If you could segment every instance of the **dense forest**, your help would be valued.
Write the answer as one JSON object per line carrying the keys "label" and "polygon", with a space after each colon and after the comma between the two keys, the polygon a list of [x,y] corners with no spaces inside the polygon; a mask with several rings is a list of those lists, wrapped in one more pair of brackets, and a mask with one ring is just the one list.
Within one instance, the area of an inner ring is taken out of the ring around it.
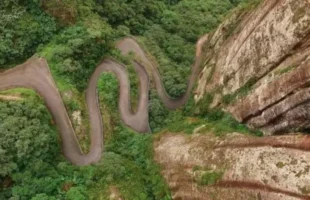
{"label": "dense forest", "polygon": [[[45,57],[70,115],[78,111],[81,115],[81,124],[72,120],[83,151],[87,152],[89,145],[89,125],[84,96],[84,92],[90,76],[98,64],[106,57],[112,57],[126,64],[130,75],[132,103],[134,109],[137,103],[138,91],[138,81],[130,62],[131,57],[123,57],[114,47],[116,41],[125,36],[135,36],[157,61],[165,88],[172,97],[179,97],[187,88],[187,80],[195,55],[195,44],[198,38],[204,34],[213,31],[235,7],[245,6],[258,0],[95,0],[25,0],[3,0],[0,7],[0,72],[22,63],[33,55]],[[22,98],[15,101],[0,100],[0,199],[23,200],[42,200],[65,199],[71,200],[108,199],[112,189],[116,187],[123,199],[147,199],[160,200],[171,199],[170,193],[157,165],[153,160],[152,144],[155,133],[169,131],[191,133],[194,126],[202,121],[220,135],[233,130],[246,133],[260,134],[248,130],[245,126],[237,123],[232,117],[221,111],[206,109],[211,97],[206,96],[201,105],[195,109],[193,99],[182,109],[172,112],[164,108],[153,85],[150,92],[149,112],[151,129],[154,134],[138,134],[123,126],[117,112],[118,86],[117,81],[112,74],[104,73],[98,84],[100,104],[103,115],[103,121],[105,132],[105,150],[102,161],[96,165],[80,167],[74,166],[67,162],[62,155],[57,129],[41,98],[33,90],[17,89],[1,92],[1,94],[14,94]],[[196,117],[195,122],[185,121],[189,117]]]}

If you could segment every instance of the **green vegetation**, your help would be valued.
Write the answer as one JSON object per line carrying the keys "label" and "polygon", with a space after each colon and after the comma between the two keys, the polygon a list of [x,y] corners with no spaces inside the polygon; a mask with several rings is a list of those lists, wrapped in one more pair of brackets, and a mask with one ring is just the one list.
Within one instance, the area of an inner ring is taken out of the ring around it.
{"label": "green vegetation", "polygon": [[201,177],[199,181],[199,184],[204,185],[213,185],[215,184],[222,178],[223,174],[222,172],[206,171],[208,172],[204,172]]}
{"label": "green vegetation", "polygon": [[[160,174],[160,168],[154,163],[152,145],[153,139],[152,135],[145,135],[137,134],[127,128],[123,127],[120,123],[118,112],[111,112],[118,109],[118,101],[117,101],[119,93],[117,80],[112,73],[103,73],[98,84],[100,104],[106,106],[102,113],[103,115],[105,128],[106,149],[107,153],[104,154],[104,158],[102,162],[100,173],[102,173],[95,177],[103,177],[98,179],[90,191],[91,199],[107,198],[110,194],[109,193],[110,186],[115,186],[125,199],[162,199],[166,200],[171,199],[168,188]],[[97,193],[99,189],[101,192]]]}
{"label": "green vegetation", "polygon": [[195,57],[195,44],[200,36],[215,29],[222,20],[225,14],[235,6],[228,0],[219,1],[209,0],[200,0],[196,1],[188,0],[182,0],[175,4],[166,6],[168,7],[162,13],[161,19],[147,29],[141,37],[141,41],[145,44],[152,55],[155,56],[156,60],[160,67],[159,70],[162,75],[163,83],[167,91],[171,96],[176,97],[180,96],[185,90],[188,76]]}
{"label": "green vegetation", "polygon": [[107,142],[105,158],[103,161],[103,166],[98,169],[100,173],[97,177],[103,177],[96,181],[96,185],[93,191],[95,196],[98,200],[97,190],[107,189],[107,186],[112,185],[116,186],[125,199],[149,199],[166,200],[171,199],[168,188],[160,174],[160,168],[154,163],[153,158],[152,142],[153,142],[151,135],[143,135],[137,134],[125,128],[119,126],[114,129],[113,138]]}
{"label": "green vegetation", "polygon": [[223,96],[223,103],[226,105],[233,103],[237,98],[243,97],[248,95],[248,94],[252,89],[252,88],[257,81],[257,78],[255,77],[251,77],[245,84],[233,93],[232,94],[228,94]]}
{"label": "green vegetation", "polygon": [[40,9],[39,5],[33,1],[5,0],[1,2],[0,9],[0,16],[1,20],[0,25],[0,69],[4,67],[12,66],[32,56],[35,52],[37,46],[46,44],[52,37],[56,33],[57,29],[57,25],[52,17],[48,15]]}
{"label": "green vegetation", "polygon": [[[180,117],[170,121],[171,124],[164,129],[164,131],[176,132],[180,132],[188,134],[192,134],[196,128],[200,127],[198,133],[212,133],[218,136],[222,136],[229,133],[235,132],[253,135],[256,136],[260,136],[264,135],[258,130],[252,130],[248,128],[245,124],[242,124],[235,120],[230,114],[226,113],[219,109],[210,109],[202,115],[196,115],[193,117]],[[178,115],[181,116],[183,115]]]}
{"label": "green vegetation", "polygon": [[38,97],[33,96],[33,99],[15,102],[0,102],[1,111],[0,118],[0,132],[1,136],[0,149],[0,164],[1,168],[0,181],[0,199],[8,199],[11,197],[14,199],[39,199],[44,197],[49,199],[54,198],[65,198],[66,194],[62,187],[70,183],[72,188],[79,189],[74,187],[86,183],[88,180],[85,168],[77,168],[64,161],[61,155],[60,146],[56,129],[52,124],[51,118],[46,109]]}
{"label": "green vegetation", "polygon": [[[6,69],[23,62],[34,54],[41,56],[46,58],[56,83],[61,93],[70,117],[74,111],[81,111],[82,123],[83,128],[78,136],[83,150],[88,148],[88,133],[89,127],[84,95],[88,80],[97,65],[106,57],[113,57],[126,65],[131,83],[132,106],[134,111],[137,104],[139,82],[134,69],[130,64],[132,56],[124,57],[114,48],[114,42],[127,35],[135,35],[158,64],[164,85],[168,93],[173,97],[179,97],[185,90],[191,64],[195,55],[195,42],[202,35],[215,29],[229,11],[241,3],[251,0],[168,0],[134,0],[130,1],[116,0],[69,0],[55,1],[31,0],[27,1],[17,0],[4,0],[0,6],[0,70]],[[57,130],[52,119],[40,98],[32,90],[16,89],[1,92],[1,94],[18,94],[24,99],[14,102],[0,101],[0,199],[40,200],[45,199],[51,200],[58,199],[78,200],[95,199],[108,199],[112,188],[116,188],[123,199],[160,200],[171,200],[170,193],[157,165],[153,160],[152,144],[154,136],[138,134],[122,126],[118,112],[118,82],[112,74],[103,73],[98,84],[99,97],[105,132],[105,151],[102,159],[98,164],[85,167],[73,166],[62,157]],[[192,133],[195,128],[204,124],[206,131],[212,131],[219,135],[235,131],[246,133],[252,132],[238,123],[230,116],[218,110],[210,111],[209,106],[213,99],[212,94],[206,95],[200,106],[200,110],[196,111],[193,97],[187,105],[175,112],[168,111],[157,97],[157,93],[152,86],[150,93],[149,113],[152,132],[167,131]],[[201,176],[201,183],[205,185],[214,184],[222,175],[218,172],[207,172]],[[244,94],[253,84],[249,84],[238,93]]]}
{"label": "green vegetation", "polygon": [[[25,20],[24,12],[18,14],[20,10],[35,16],[36,21],[27,21],[25,28],[37,31],[43,31],[32,37],[27,37],[28,30],[18,30],[6,24],[4,31],[9,31],[19,36],[15,37],[12,33],[9,42],[1,42],[0,49],[3,67],[9,67],[10,63],[8,59],[20,61],[32,55],[37,48],[40,55],[46,57],[57,81],[58,86],[75,87],[81,91],[86,88],[87,78],[80,79],[80,77],[88,77],[103,57],[110,54],[113,47],[112,43],[121,37],[130,34],[140,36],[141,40],[152,54],[156,57],[165,87],[168,93],[174,97],[180,96],[185,90],[186,82],[195,53],[195,43],[200,36],[215,29],[229,11],[239,4],[250,0],[235,1],[231,0],[218,1],[214,0],[202,0],[196,1],[188,0],[174,1],[161,0],[142,2],[138,0],[125,2],[120,0],[94,1],[90,0],[84,1],[75,0],[71,1],[45,1],[35,0],[24,3],[18,0],[7,0],[1,8],[9,19],[13,18]],[[17,38],[30,44],[23,45],[23,51],[17,52],[16,47],[11,45],[14,37],[15,43]],[[10,19],[9,24],[16,25],[15,21]],[[7,45],[2,52],[1,45]],[[16,16],[9,16],[13,11]],[[10,35],[4,32],[0,35]],[[36,25],[43,28],[31,27]],[[43,8],[48,14],[43,12]],[[44,45],[49,41],[49,45]],[[13,51],[17,53],[7,53]],[[43,21],[44,25],[39,23]]]}
{"label": "green vegetation", "polygon": [[257,7],[262,1],[263,0],[243,0],[245,1],[240,0],[239,2],[239,6],[238,8],[243,11],[247,12]]}
{"label": "green vegetation", "polygon": [[121,195],[127,199],[171,199],[168,189],[160,174],[160,168],[153,162],[152,147],[152,136],[137,134],[128,129],[121,126],[114,127],[114,136],[106,142],[106,152],[102,161],[96,165],[85,167],[76,167],[66,162],[62,156],[58,138],[56,130],[46,109],[42,104],[38,97],[32,97],[35,99],[18,102],[0,102],[1,113],[0,116],[0,131],[2,139],[0,145],[0,162],[1,166],[0,183],[0,199],[8,199],[11,197],[21,199],[73,199],[107,199],[109,195],[109,187],[114,186],[119,189]]}
{"label": "green vegetation", "polygon": [[107,43],[111,37],[111,30],[108,25],[101,23],[97,28],[103,31],[95,32],[90,28],[86,27],[82,24],[78,24],[75,26],[69,27],[54,37],[50,44],[44,47],[40,55],[47,58],[50,67],[56,80],[56,84],[60,80],[65,80],[65,83],[75,87],[81,92],[85,90],[87,85],[88,79],[93,72],[98,62],[103,57],[110,47]]}
{"label": "green vegetation", "polygon": [[214,96],[214,95],[210,93],[206,93],[203,97],[197,104],[195,110],[195,111],[200,114],[198,115],[204,116],[202,115],[207,115],[208,111],[210,110],[209,108],[212,102],[213,102]]}
{"label": "green vegetation", "polygon": [[283,168],[286,164],[282,162],[279,162],[276,164],[277,168]]}
{"label": "green vegetation", "polygon": [[120,123],[119,114],[114,110],[118,110],[119,88],[118,82],[117,80],[112,73],[103,73],[99,80],[98,84],[99,98],[102,116],[105,135],[104,134],[105,139],[109,139],[111,138],[114,131],[114,127],[115,125]]}
{"label": "green vegetation", "polygon": [[193,133],[194,129],[202,125],[205,121],[198,118],[184,118],[186,119],[181,119],[181,120],[176,122],[176,121],[167,127],[166,130],[169,131],[177,133],[178,132],[182,132],[188,134],[189,134]]}
{"label": "green vegetation", "polygon": [[[210,104],[211,104],[214,98],[214,93],[207,93],[197,104],[194,109],[194,114],[190,115],[199,118],[196,120],[200,127],[199,133],[211,132],[218,136],[221,136],[232,132],[236,132],[258,136],[263,136],[262,132],[258,130],[252,130],[248,128],[245,124],[242,124],[235,119],[230,114],[223,111],[219,108],[210,108]],[[233,101],[239,96],[245,96],[250,90],[252,82],[254,83],[257,81],[248,81],[248,83],[238,91],[231,95],[225,95],[222,101],[224,104],[228,104]],[[175,127],[181,126],[181,124],[186,124],[188,123],[183,121],[178,123],[180,124]],[[192,131],[189,131],[185,133],[192,133]],[[193,127],[198,127],[197,125]],[[190,127],[192,126],[187,126]]]}
{"label": "green vegetation", "polygon": [[221,179],[224,174],[224,170],[214,170],[207,168],[209,167],[194,166],[192,170],[196,175],[196,182],[200,185],[204,186],[207,185],[207,186],[214,185]]}
{"label": "green vegetation", "polygon": [[[20,168],[17,166],[23,166],[27,162],[34,162],[37,160],[44,160],[49,158],[47,152],[52,153],[53,146],[57,147],[58,140],[57,142],[56,132],[47,121],[51,120],[43,105],[37,105],[33,102],[0,102],[0,107],[1,111],[0,118],[0,127],[1,141],[0,145],[1,153],[1,167],[0,176],[6,176]],[[37,152],[38,148],[41,150]]]}
{"label": "green vegetation", "polygon": [[15,88],[13,89],[1,91],[0,92],[1,95],[8,95],[12,94],[17,96],[21,96],[21,97],[30,99],[31,98],[37,98],[36,93],[35,91],[29,89],[21,88]]}
{"label": "green vegetation", "polygon": [[289,72],[296,68],[296,67],[292,65],[293,66],[289,66],[282,69],[280,69],[274,72],[276,76],[277,75],[281,75]]}
{"label": "green vegetation", "polygon": [[263,136],[262,132],[258,130],[252,130],[248,128],[245,124],[242,124],[237,121],[229,114],[217,109],[208,112],[205,119],[206,121],[203,128],[199,131],[202,133],[207,132],[213,132],[215,135],[220,136],[224,134],[235,132],[254,135],[257,136]]}

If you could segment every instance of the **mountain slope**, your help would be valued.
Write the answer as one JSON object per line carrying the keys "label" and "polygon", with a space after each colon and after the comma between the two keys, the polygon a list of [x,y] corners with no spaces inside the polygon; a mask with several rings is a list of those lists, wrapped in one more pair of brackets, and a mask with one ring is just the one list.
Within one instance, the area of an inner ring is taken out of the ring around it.
{"label": "mountain slope", "polygon": [[210,34],[209,39],[205,47],[206,53],[206,62],[199,79],[196,94],[196,101],[201,100],[206,93],[212,94],[213,98],[212,107],[221,107],[231,112],[236,119],[253,127],[262,129],[265,134],[272,134],[296,131],[307,131],[309,127],[309,100],[310,62],[309,58],[310,44],[310,2],[306,0],[270,0],[263,2],[251,12],[240,11],[236,13],[216,30],[214,34]]}

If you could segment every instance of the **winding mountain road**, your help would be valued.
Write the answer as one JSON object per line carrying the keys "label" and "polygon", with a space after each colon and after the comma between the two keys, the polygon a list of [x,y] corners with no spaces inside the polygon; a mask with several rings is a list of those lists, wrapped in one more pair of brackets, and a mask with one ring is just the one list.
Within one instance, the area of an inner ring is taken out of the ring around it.
{"label": "winding mountain road", "polygon": [[[131,109],[130,98],[130,85],[127,72],[125,66],[112,59],[106,59],[99,64],[90,78],[86,93],[86,100],[91,130],[91,144],[89,154],[84,154],[81,149],[76,136],[62,99],[49,69],[47,61],[43,58],[32,57],[23,64],[9,70],[0,73],[0,91],[17,87],[21,87],[34,89],[44,100],[59,130],[62,141],[62,150],[66,158],[75,165],[86,165],[98,162],[101,158],[103,150],[103,128],[97,93],[97,86],[98,80],[103,72],[113,72],[119,81],[119,110],[122,121],[127,125],[138,132],[144,133],[150,131],[149,124],[148,108],[149,96],[149,75],[152,75],[159,96],[168,109],[174,109],[178,108],[186,103],[190,95],[200,69],[203,60],[202,51],[202,46],[209,36],[205,35],[198,42],[196,46],[196,57],[188,83],[188,87],[183,96],[177,99],[171,98],[165,90],[160,78],[160,74],[157,69],[158,66],[148,58],[147,54],[134,38],[128,37],[120,41],[115,45],[125,56],[130,52],[134,52],[136,56],[133,65],[139,79],[139,101],[137,110],[134,114]],[[306,136],[295,140],[293,136],[284,136],[293,140],[288,143],[286,139],[284,141],[282,137],[249,138],[242,140],[232,140],[213,146],[214,150],[229,148],[231,149],[238,148],[242,149],[247,148],[267,147],[280,148],[309,151],[310,147],[310,137]],[[301,194],[295,191],[276,187],[249,180],[222,180],[213,186],[216,188],[227,188],[244,189],[252,191],[258,190],[264,193],[274,193],[300,199],[310,199],[308,195]]]}
{"label": "winding mountain road", "polygon": [[98,65],[91,77],[86,92],[86,102],[89,115],[91,139],[90,150],[88,154],[83,154],[77,139],[69,117],[60,94],[49,69],[47,61],[43,58],[31,58],[23,64],[0,74],[0,91],[12,88],[21,87],[34,89],[44,100],[59,130],[62,141],[62,150],[66,158],[75,165],[86,165],[97,162],[100,160],[103,149],[103,128],[101,115],[99,107],[97,91],[97,82],[103,72],[111,72],[115,74],[119,82],[119,110],[122,121],[128,126],[141,133],[150,131],[149,124],[148,108],[149,96],[149,76],[146,69],[151,72],[155,83],[158,94],[165,106],[169,109],[175,109],[185,104],[189,98],[194,84],[198,74],[200,65],[202,61],[202,46],[209,36],[205,35],[197,42],[196,49],[196,57],[195,62],[192,67],[192,72],[189,78],[187,89],[183,96],[177,99],[171,98],[164,89],[156,64],[149,59],[147,54],[134,38],[130,37],[124,38],[115,45],[125,56],[130,52],[135,53],[137,59],[133,63],[140,82],[139,93],[139,101],[137,111],[133,114],[130,103],[130,85],[127,72],[125,66],[112,59],[106,59]]}

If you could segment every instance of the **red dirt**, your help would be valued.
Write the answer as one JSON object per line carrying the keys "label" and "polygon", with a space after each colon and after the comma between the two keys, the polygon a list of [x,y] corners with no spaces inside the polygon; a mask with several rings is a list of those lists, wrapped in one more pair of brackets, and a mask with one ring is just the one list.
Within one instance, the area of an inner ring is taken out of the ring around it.
{"label": "red dirt", "polygon": [[303,195],[286,190],[285,190],[260,183],[251,182],[235,181],[231,180],[233,181],[224,180],[226,181],[221,181],[214,186],[214,187],[233,188],[244,188],[254,190],[258,190],[270,192],[283,194],[285,195],[294,197],[306,200],[310,200],[310,196]]}

